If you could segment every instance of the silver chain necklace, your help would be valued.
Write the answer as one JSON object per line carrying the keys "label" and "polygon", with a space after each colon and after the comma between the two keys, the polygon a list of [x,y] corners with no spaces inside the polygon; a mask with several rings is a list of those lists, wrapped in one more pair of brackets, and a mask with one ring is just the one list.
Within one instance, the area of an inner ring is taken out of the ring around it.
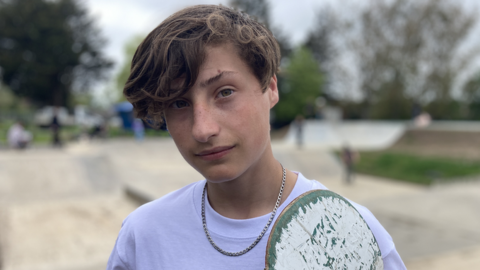
{"label": "silver chain necklace", "polygon": [[219,252],[225,255],[230,256],[239,256],[245,254],[257,245],[264,235],[272,222],[280,203],[286,179],[286,171],[282,164],[283,175],[282,184],[280,190],[275,206],[269,220],[264,228],[260,234],[256,239],[250,246],[243,250],[238,252],[228,252],[224,250],[217,246],[209,234],[206,222],[205,211],[205,196],[207,184],[206,183],[203,190],[202,199],[202,220],[203,226],[206,236],[213,247]]}

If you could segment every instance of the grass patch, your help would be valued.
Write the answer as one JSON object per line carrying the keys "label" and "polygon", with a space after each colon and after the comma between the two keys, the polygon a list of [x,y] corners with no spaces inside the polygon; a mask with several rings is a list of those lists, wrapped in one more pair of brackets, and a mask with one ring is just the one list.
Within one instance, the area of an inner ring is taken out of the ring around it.
{"label": "grass patch", "polygon": [[[27,124],[24,128],[32,134],[32,143],[38,145],[50,144],[52,141],[52,133],[51,129],[39,127],[32,124]],[[63,126],[60,131],[60,136],[62,141],[70,141],[74,139],[81,131],[80,127],[74,126]],[[5,146],[7,143],[7,137],[8,131],[11,125],[15,122],[11,121],[0,122],[0,145],[4,144]]]}
{"label": "grass patch", "polygon": [[[52,133],[51,129],[47,128],[43,128],[36,126],[32,124],[26,124],[25,129],[31,133],[33,137],[32,144],[37,145],[44,145],[52,143]],[[60,131],[60,135],[62,142],[68,142],[76,140],[82,133],[87,133],[91,130],[83,130],[77,126],[63,126]],[[106,132],[106,138],[120,138],[129,137],[134,138],[134,133],[130,130],[125,130],[122,128],[108,128]],[[12,121],[0,121],[0,146],[7,145],[7,136],[8,130],[14,122]],[[145,129],[145,137],[168,137],[169,135],[168,131],[148,129]]]}
{"label": "grass patch", "polygon": [[362,173],[415,183],[427,185],[431,184],[435,180],[447,181],[451,179],[480,174],[480,161],[471,161],[461,160],[439,157],[427,157],[388,151],[379,151],[377,152],[361,152],[359,161],[356,165],[356,171]]}

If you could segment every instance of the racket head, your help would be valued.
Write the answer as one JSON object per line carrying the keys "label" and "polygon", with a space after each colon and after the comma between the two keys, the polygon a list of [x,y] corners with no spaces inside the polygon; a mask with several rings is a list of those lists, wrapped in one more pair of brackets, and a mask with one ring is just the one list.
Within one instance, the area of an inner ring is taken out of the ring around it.
{"label": "racket head", "polygon": [[277,219],[273,227],[268,240],[265,262],[265,269],[275,270],[318,269],[383,269],[383,263],[379,246],[373,234],[368,225],[360,214],[350,202],[341,196],[329,190],[312,190],[301,195],[291,202],[282,212]]}

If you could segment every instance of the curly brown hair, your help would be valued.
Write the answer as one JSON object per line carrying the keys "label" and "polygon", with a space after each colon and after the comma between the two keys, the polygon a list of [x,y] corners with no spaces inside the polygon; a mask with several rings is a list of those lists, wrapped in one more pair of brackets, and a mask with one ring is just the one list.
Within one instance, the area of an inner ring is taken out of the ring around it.
{"label": "curly brown hair", "polygon": [[[244,13],[221,5],[197,5],[179,11],[170,16],[152,31],[138,47],[132,61],[130,75],[124,88],[124,94],[129,102],[133,104],[137,117],[143,118],[150,124],[157,127],[163,123],[165,109],[171,101],[185,94],[194,84],[199,73],[199,69],[205,60],[205,50],[207,46],[214,46],[227,43],[231,43],[237,48],[239,55],[247,64],[260,83],[264,92],[271,78],[278,70],[281,56],[279,46],[272,33],[264,26]],[[180,78],[181,82],[173,87],[171,83]]]}

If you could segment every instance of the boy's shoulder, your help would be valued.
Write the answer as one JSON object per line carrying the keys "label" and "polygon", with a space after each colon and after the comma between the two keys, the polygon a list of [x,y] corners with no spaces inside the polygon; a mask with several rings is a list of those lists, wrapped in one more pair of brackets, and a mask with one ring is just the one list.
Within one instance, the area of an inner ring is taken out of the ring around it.
{"label": "boy's shoulder", "polygon": [[169,220],[180,217],[184,214],[190,214],[195,210],[194,203],[193,203],[195,191],[204,186],[205,180],[196,182],[169,193],[162,197],[142,205],[128,215],[124,221],[123,227],[127,224],[131,226],[138,227],[138,226],[142,227],[146,224],[154,224],[158,222],[163,222],[167,219]]}

